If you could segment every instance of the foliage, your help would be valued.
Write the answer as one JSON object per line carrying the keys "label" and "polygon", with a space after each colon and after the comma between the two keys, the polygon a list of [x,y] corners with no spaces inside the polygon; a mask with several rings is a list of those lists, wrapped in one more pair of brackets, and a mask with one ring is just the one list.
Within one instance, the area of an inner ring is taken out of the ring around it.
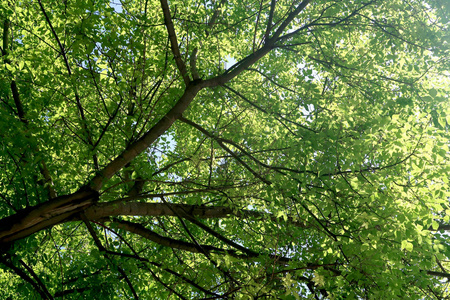
{"label": "foliage", "polygon": [[450,240],[444,230],[450,230],[448,197],[449,83],[449,1],[428,0],[300,1],[271,0],[249,1],[148,0],[32,1],[3,0],[0,4],[2,32],[0,75],[0,283],[3,299],[235,299],[449,299]]}

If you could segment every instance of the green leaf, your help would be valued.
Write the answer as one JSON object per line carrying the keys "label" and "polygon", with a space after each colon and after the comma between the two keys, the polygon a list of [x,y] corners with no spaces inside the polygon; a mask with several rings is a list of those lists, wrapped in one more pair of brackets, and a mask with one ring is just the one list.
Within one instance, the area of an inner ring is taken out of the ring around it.
{"label": "green leaf", "polygon": [[433,220],[432,223],[432,225],[431,225],[433,229],[433,230],[437,230],[439,227],[439,223],[437,221]]}
{"label": "green leaf", "polygon": [[429,93],[431,97],[436,97],[437,93],[436,89],[431,89],[429,92]]}
{"label": "green leaf", "polygon": [[401,249],[410,252],[413,250],[413,244],[406,240],[403,240],[401,244]]}

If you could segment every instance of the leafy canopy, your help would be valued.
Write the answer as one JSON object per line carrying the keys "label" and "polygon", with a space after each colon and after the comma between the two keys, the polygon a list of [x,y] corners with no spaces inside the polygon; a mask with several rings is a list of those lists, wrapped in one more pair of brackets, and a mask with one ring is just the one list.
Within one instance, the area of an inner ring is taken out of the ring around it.
{"label": "leafy canopy", "polygon": [[448,299],[450,242],[445,230],[450,230],[448,196],[449,148],[449,2],[441,0],[355,0],[351,1],[283,0],[238,1],[69,0],[5,0],[0,3],[1,34],[0,97],[0,288],[3,299],[346,299]]}

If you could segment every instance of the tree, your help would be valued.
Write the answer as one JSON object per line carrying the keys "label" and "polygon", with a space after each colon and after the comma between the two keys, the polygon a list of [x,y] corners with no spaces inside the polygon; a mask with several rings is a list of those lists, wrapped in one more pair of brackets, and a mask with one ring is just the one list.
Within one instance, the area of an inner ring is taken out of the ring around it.
{"label": "tree", "polygon": [[0,279],[3,298],[12,299],[294,299],[448,299],[450,240],[443,231],[450,229],[448,196],[449,86],[449,1],[427,0],[286,1],[282,0],[238,1],[97,0],[83,1],[4,0],[0,6],[2,29],[0,80],[0,219]]}

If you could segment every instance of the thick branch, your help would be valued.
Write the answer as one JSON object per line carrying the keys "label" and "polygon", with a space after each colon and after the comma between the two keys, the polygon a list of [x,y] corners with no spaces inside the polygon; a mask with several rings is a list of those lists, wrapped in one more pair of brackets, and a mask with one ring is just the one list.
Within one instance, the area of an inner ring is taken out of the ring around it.
{"label": "thick branch", "polygon": [[121,215],[124,216],[176,216],[176,213],[183,217],[187,215],[189,216],[203,218],[226,218],[233,214],[233,210],[230,208],[222,206],[214,207],[179,204],[171,204],[167,205],[163,203],[128,202],[121,201],[117,201],[104,203],[97,203],[96,205],[92,206],[85,211],[85,215],[87,219],[92,220]]}
{"label": "thick branch", "polygon": [[261,48],[254,52],[235,64],[231,67],[223,74],[207,80],[206,79],[204,85],[207,87],[213,87],[225,84],[226,83],[237,76],[249,67],[255,63],[263,57],[272,50],[274,46],[274,42],[268,42]]}
{"label": "thick branch", "polygon": [[50,226],[60,223],[69,218],[74,214],[87,207],[98,200],[98,193],[88,189],[83,189],[70,195],[61,196],[45,203],[24,209],[15,214],[0,220],[0,245],[28,236]]}
{"label": "thick branch", "polygon": [[273,17],[275,9],[276,4],[276,0],[271,0],[270,10],[269,12],[269,16],[266,28],[266,33],[265,31],[264,39],[267,40],[269,39],[270,32],[272,28],[273,24],[272,25],[273,19]]}
{"label": "thick branch", "polygon": [[3,40],[2,51],[2,56],[3,56],[7,55],[8,51],[9,33],[9,29],[10,23],[8,19],[5,19],[3,26],[3,35],[2,42]]}
{"label": "thick branch", "polygon": [[138,140],[132,144],[97,174],[91,181],[91,187],[96,191],[100,190],[104,183],[112,177],[116,173],[122,169],[126,164],[130,162],[146,149],[174,123],[182,114],[187,108],[198,92],[204,85],[202,81],[192,81],[187,87],[184,93],[178,101],[166,115]]}
{"label": "thick branch", "polygon": [[439,277],[450,279],[450,274],[448,273],[440,272],[430,271],[426,271],[428,275]]}

